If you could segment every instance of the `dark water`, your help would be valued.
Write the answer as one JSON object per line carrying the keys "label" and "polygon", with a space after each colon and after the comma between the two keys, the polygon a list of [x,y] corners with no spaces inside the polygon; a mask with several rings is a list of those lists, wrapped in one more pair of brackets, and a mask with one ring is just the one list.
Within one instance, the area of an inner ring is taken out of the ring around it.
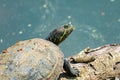
{"label": "dark water", "polygon": [[65,54],[66,57],[77,53],[81,50],[89,46],[89,47],[94,48],[103,45],[113,43],[120,43],[120,0],[0,0],[0,51],[12,45],[16,42],[22,40],[28,39],[36,37],[45,38],[51,30],[52,30],[66,23],[71,22],[75,26],[75,30],[74,31],[60,46],[60,47]]}

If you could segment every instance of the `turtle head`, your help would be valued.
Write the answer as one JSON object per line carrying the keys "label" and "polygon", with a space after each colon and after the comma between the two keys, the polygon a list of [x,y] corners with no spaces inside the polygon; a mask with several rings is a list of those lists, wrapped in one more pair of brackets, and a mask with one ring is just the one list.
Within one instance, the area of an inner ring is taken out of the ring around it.
{"label": "turtle head", "polygon": [[74,28],[72,24],[70,23],[68,24],[66,24],[59,28],[53,30],[46,39],[47,40],[51,41],[52,42],[57,45],[58,45],[63,41],[70,35]]}

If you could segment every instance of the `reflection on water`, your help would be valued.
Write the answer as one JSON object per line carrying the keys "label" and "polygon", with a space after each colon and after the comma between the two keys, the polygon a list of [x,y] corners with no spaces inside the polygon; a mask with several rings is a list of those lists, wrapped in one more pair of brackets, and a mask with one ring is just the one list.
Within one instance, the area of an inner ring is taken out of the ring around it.
{"label": "reflection on water", "polygon": [[112,43],[120,43],[120,32],[119,34],[120,26],[120,9],[119,11],[120,4],[119,6],[120,2],[119,0],[98,0],[100,1],[94,0],[89,1],[83,0],[75,0],[77,1],[71,0],[66,0],[62,1],[58,0],[31,0],[23,0],[15,1],[1,0],[0,3],[0,51],[1,51],[6,48],[18,41],[32,38],[37,37],[44,38],[54,29],[66,23],[71,22],[75,26],[75,30],[74,31],[60,46],[60,47],[63,51],[64,52],[66,57],[77,53],[81,50],[89,46],[93,48],[98,46],[107,44]]}

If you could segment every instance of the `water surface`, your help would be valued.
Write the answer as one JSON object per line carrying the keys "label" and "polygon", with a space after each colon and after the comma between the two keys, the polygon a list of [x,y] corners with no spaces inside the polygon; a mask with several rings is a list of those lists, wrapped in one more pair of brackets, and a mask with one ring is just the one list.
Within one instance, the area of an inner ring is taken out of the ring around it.
{"label": "water surface", "polygon": [[113,43],[120,43],[120,9],[119,11],[120,5],[120,0],[15,0],[0,0],[0,51],[1,51],[12,45],[17,41],[29,39],[37,37],[44,38],[49,34],[49,32],[58,27],[59,27],[64,24],[70,22],[75,26],[75,29],[73,33],[59,46],[65,54],[66,57],[71,55],[76,54],[81,50],[89,46],[89,47],[94,48],[103,45]]}

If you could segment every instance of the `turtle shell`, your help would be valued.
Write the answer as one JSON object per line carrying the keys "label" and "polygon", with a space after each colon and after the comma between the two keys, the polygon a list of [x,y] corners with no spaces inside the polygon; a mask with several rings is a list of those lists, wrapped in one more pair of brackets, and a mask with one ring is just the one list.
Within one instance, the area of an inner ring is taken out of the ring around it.
{"label": "turtle shell", "polygon": [[45,80],[43,79],[48,80],[46,79],[53,80],[57,80],[58,77],[63,68],[63,54],[61,50],[56,45],[49,41],[38,38],[34,38],[34,39],[27,40],[18,42],[14,45],[3,51],[0,55],[0,80]]}

